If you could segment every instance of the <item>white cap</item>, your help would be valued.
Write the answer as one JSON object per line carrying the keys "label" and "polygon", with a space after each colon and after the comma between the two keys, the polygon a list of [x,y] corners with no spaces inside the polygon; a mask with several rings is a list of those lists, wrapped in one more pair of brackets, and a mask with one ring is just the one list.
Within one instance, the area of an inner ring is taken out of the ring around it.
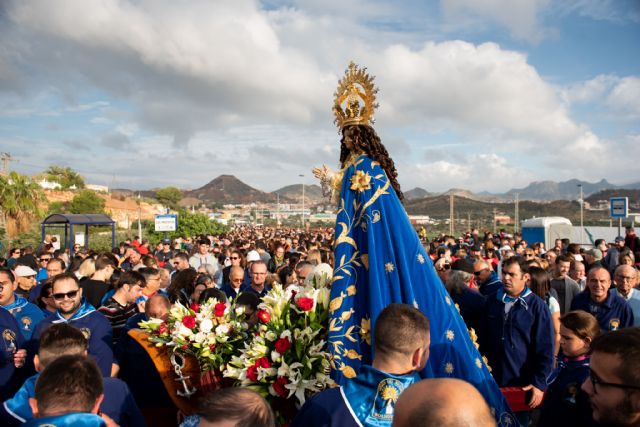
{"label": "white cap", "polygon": [[247,253],[246,260],[247,262],[251,262],[260,261],[261,259],[260,255],[257,251],[253,250]]}
{"label": "white cap", "polygon": [[20,265],[14,270],[14,274],[18,277],[23,277],[36,276],[37,274],[38,273],[31,268],[25,265]]}

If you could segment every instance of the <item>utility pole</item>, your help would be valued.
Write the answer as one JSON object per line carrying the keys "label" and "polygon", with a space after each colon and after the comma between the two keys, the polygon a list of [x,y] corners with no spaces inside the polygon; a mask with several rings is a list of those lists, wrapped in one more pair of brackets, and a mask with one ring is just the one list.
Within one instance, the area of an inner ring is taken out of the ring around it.
{"label": "utility pole", "polygon": [[304,175],[302,174],[298,174],[300,175],[298,176],[303,178],[302,185],[302,213],[301,217],[302,221],[302,225],[303,231],[305,228],[305,194]]}
{"label": "utility pole", "polygon": [[580,236],[581,234],[580,243],[581,245],[584,244],[584,213],[583,215],[584,207],[583,186],[582,184],[577,184],[580,190],[580,196],[579,200],[580,208],[580,229],[581,231]]}
{"label": "utility pole", "polygon": [[276,218],[276,222],[278,228],[280,225],[280,218],[279,201],[279,193],[276,193],[277,197],[277,205]]}
{"label": "utility pole", "polygon": [[12,157],[9,153],[3,152],[1,153],[0,154],[0,161],[2,165],[2,166],[0,170],[0,175],[4,175],[4,176],[8,175],[8,169],[10,162],[14,161]]}
{"label": "utility pole", "polygon": [[449,232],[450,236],[454,236],[455,229],[454,224],[454,195],[450,193],[450,223]]}
{"label": "utility pole", "polygon": [[140,193],[138,193],[138,202],[137,200],[138,208],[138,232],[139,242],[143,241],[142,240],[142,236],[141,217],[141,208]]}
{"label": "utility pole", "polygon": [[497,232],[497,223],[496,219],[497,209],[495,208],[493,208],[493,231],[495,235]]}
{"label": "utility pole", "polygon": [[517,233],[519,229],[519,193],[515,193],[515,216],[514,223],[515,221],[514,228],[514,233]]}

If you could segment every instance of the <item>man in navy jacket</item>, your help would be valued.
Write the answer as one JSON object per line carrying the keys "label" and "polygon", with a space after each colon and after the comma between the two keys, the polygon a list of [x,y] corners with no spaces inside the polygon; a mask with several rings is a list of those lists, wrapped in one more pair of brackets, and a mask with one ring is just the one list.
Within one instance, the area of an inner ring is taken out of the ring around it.
{"label": "man in navy jacket", "polygon": [[597,267],[590,270],[587,277],[587,289],[576,296],[571,305],[571,310],[582,310],[590,313],[596,317],[603,331],[610,331],[633,326],[634,320],[634,316],[631,308],[625,299],[619,295],[610,292],[611,280],[610,272],[603,267]]}
{"label": "man in navy jacket", "polygon": [[482,354],[486,355],[494,377],[500,387],[522,387],[530,396],[526,402],[532,410],[540,405],[547,384],[546,379],[553,368],[553,328],[549,309],[543,300],[534,294],[526,285],[530,279],[527,265],[519,258],[513,257],[505,261],[502,267],[503,289],[488,297],[485,307],[485,314],[479,336]]}

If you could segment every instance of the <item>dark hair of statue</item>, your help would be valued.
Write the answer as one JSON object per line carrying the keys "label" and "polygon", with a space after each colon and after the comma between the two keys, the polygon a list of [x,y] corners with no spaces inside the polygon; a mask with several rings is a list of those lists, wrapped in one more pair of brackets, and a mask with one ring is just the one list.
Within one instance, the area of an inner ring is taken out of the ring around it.
{"label": "dark hair of statue", "polygon": [[385,172],[400,201],[404,201],[404,196],[397,179],[397,171],[394,163],[380,139],[373,128],[366,125],[350,125],[344,127],[342,130],[340,161],[342,167],[351,153],[344,143],[344,134],[347,129],[353,129],[353,139],[355,147],[361,150],[375,161],[379,163],[382,168]]}

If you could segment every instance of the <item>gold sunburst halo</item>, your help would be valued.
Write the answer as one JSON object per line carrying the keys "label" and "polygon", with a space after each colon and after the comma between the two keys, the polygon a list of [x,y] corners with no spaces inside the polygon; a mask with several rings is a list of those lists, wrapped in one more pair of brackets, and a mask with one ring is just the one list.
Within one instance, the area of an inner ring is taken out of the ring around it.
{"label": "gold sunburst halo", "polygon": [[352,60],[345,72],[344,77],[340,80],[334,96],[334,104],[333,109],[335,117],[334,122],[340,130],[349,125],[373,125],[375,121],[374,118],[374,112],[378,105],[376,102],[376,95],[378,91],[373,82],[375,77],[369,75],[364,67],[360,68]]}

